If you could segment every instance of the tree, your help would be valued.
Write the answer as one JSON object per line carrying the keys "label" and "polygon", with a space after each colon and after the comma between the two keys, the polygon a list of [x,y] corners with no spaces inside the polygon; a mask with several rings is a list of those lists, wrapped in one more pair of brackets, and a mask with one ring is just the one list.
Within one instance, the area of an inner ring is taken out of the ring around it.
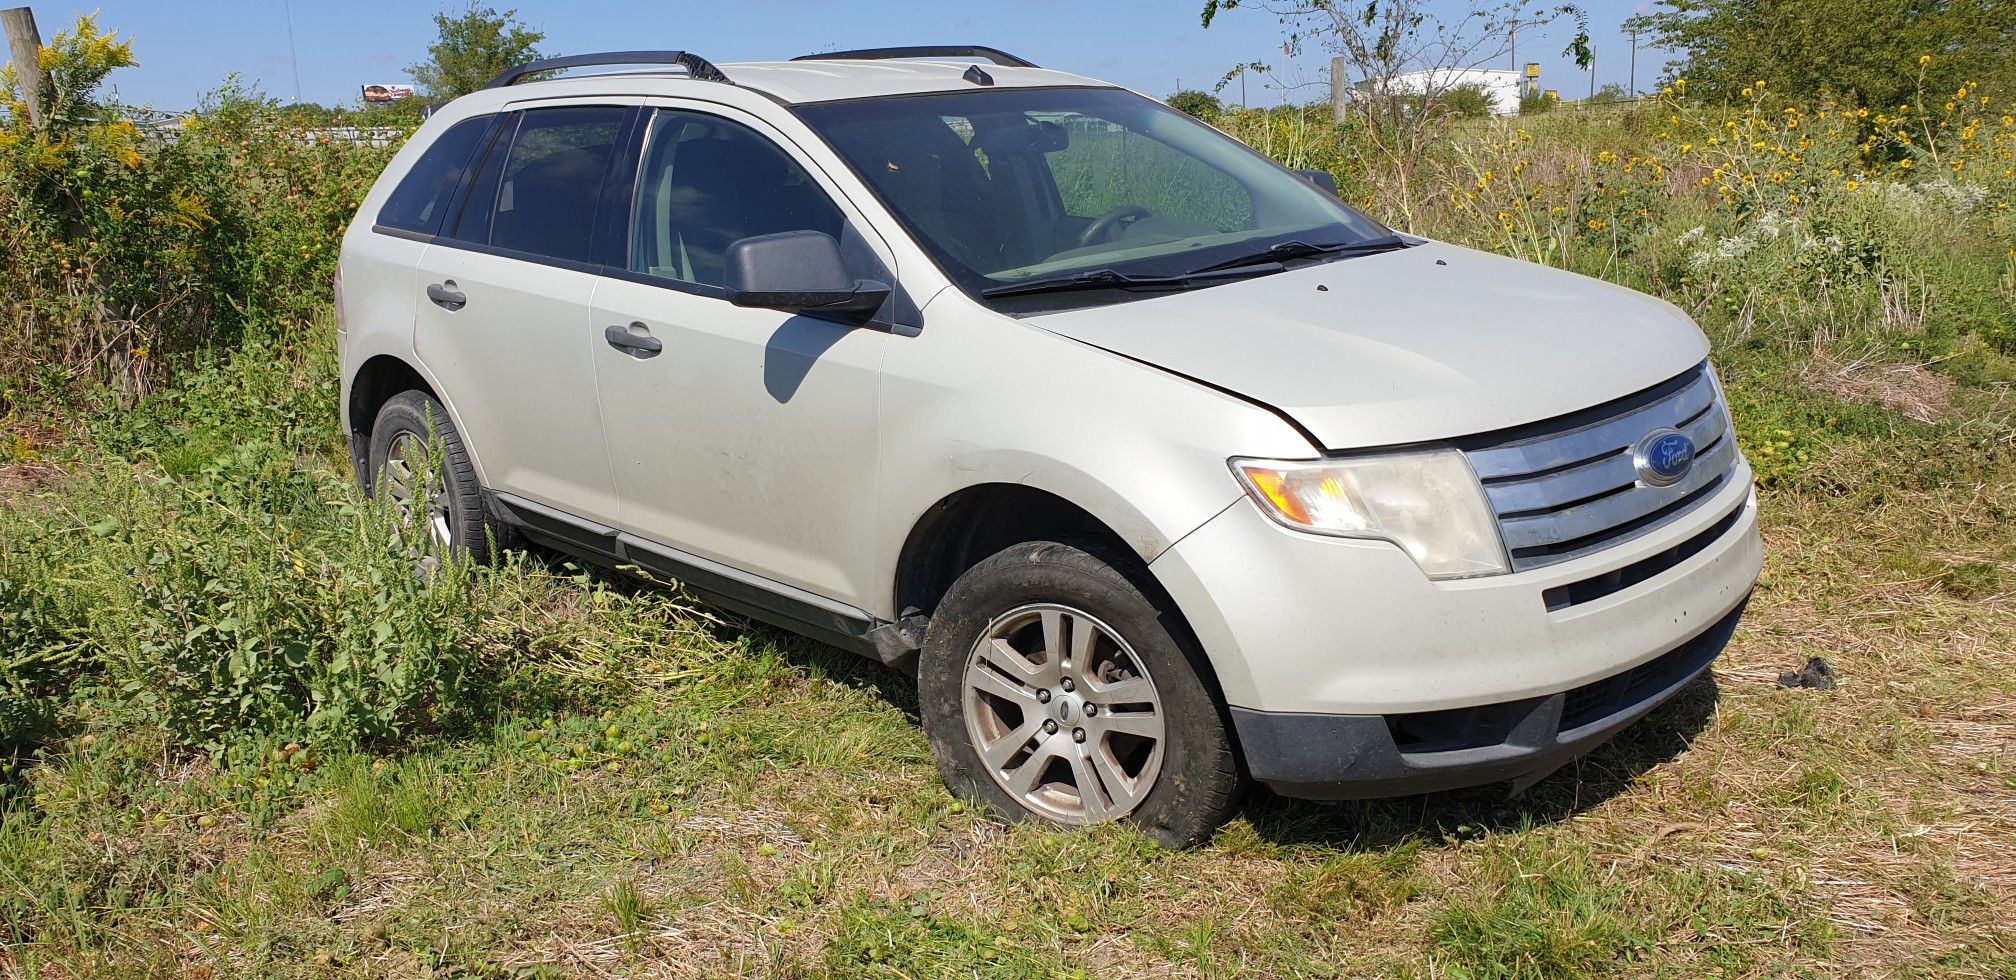
{"label": "tree", "polygon": [[1630,98],[1628,91],[1621,83],[1604,83],[1600,88],[1585,101],[1589,104],[1600,105],[1622,102]]}
{"label": "tree", "polygon": [[428,48],[428,61],[408,68],[421,92],[433,100],[446,100],[481,89],[504,70],[543,57],[536,47],[545,37],[544,33],[529,29],[517,20],[517,10],[498,11],[472,4],[460,15],[452,16],[445,12],[434,14],[439,39]]}
{"label": "tree", "polygon": [[1223,106],[1219,98],[1210,93],[1197,90],[1182,90],[1171,95],[1165,101],[1171,107],[1197,118],[1207,121],[1215,120],[1223,113]]}
{"label": "tree", "polygon": [[1585,67],[1590,59],[1586,14],[1574,5],[1540,6],[1533,0],[1470,0],[1446,17],[1435,10],[1449,5],[1427,0],[1205,0],[1201,23],[1208,29],[1219,14],[1242,8],[1256,8],[1276,16],[1286,31],[1285,50],[1292,54],[1311,44],[1332,53],[1356,79],[1349,107],[1364,123],[1347,146],[1361,175],[1387,185],[1404,216],[1411,219],[1416,206],[1415,175],[1433,145],[1441,141],[1456,114],[1446,105],[1455,89],[1475,81],[1465,72],[1506,56],[1516,30],[1531,30],[1565,19],[1576,28],[1565,52]]}
{"label": "tree", "polygon": [[2013,80],[2011,64],[2016,62],[2016,0],[1661,0],[1658,11],[1626,23],[1648,34],[1655,46],[1683,52],[1668,70],[1689,80],[1688,92],[1711,97],[1728,97],[1761,78],[1790,96],[1828,91],[1854,102],[1876,106],[1898,105],[1915,95],[1922,67],[1930,91],[1950,91],[1966,80]]}

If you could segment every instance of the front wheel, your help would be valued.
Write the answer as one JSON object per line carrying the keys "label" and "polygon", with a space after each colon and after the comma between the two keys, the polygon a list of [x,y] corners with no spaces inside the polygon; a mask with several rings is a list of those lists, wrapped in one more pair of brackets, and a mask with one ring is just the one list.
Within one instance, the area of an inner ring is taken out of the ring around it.
{"label": "front wheel", "polygon": [[1013,546],[975,565],[951,587],[934,616],[918,663],[922,721],[941,773],[953,792],[1012,819],[1040,819],[1072,827],[1126,819],[1168,846],[1189,846],[1206,838],[1229,816],[1244,787],[1222,713],[1205,680],[1201,662],[1185,635],[1121,568],[1141,573],[1123,558],[1051,541]]}

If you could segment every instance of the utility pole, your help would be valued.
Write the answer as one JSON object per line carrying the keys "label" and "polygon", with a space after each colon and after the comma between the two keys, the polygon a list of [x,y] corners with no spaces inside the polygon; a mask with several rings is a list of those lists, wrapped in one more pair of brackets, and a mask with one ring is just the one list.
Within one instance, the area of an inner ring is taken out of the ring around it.
{"label": "utility pole", "polygon": [[291,0],[283,0],[283,9],[285,16],[289,46],[290,62],[292,69],[294,103],[298,105],[301,101],[301,92],[298,54],[295,43],[294,29],[291,11]]}
{"label": "utility pole", "polygon": [[1590,83],[1589,95],[1591,102],[1596,92],[1596,61],[1592,45],[1589,67]]}
{"label": "utility pole", "polygon": [[0,10],[0,27],[4,29],[19,88],[27,108],[28,122],[31,129],[40,129],[42,124],[39,96],[43,78],[39,62],[41,39],[31,8],[23,7]]}
{"label": "utility pole", "polygon": [[1627,33],[1631,43],[1630,64],[1630,94],[1634,99],[1640,94],[1636,84],[1635,57],[1640,32],[1634,29]]}
{"label": "utility pole", "polygon": [[1349,76],[1346,59],[1340,56],[1332,58],[1331,65],[1330,84],[1334,123],[1341,126],[1346,122],[1350,98],[1349,91]]}
{"label": "utility pole", "polygon": [[1240,69],[1240,82],[1241,104],[1242,111],[1248,109],[1247,100],[1246,77],[1247,69],[1243,64]]}

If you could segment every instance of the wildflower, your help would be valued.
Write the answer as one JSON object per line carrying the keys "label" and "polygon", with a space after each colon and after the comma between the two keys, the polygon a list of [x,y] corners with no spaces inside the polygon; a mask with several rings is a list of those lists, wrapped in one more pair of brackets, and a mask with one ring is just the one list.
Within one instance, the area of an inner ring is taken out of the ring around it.
{"label": "wildflower", "polygon": [[1963,171],[1965,167],[1965,160],[1954,160],[1951,164],[1952,171],[1957,172]]}
{"label": "wildflower", "polygon": [[1851,179],[1846,181],[1844,185],[1846,190],[1850,192],[1858,191],[1860,185],[1858,181]]}
{"label": "wildflower", "polygon": [[1593,231],[1601,231],[1607,229],[1607,222],[1601,219],[1596,219],[1592,218],[1587,223],[1587,227]]}
{"label": "wildflower", "polygon": [[1931,55],[1925,54],[1920,57],[1918,62],[1921,66],[1928,65],[1932,60]]}
{"label": "wildflower", "polygon": [[1691,152],[1693,148],[1693,143],[1683,143],[1679,150],[1680,154],[1685,155]]}
{"label": "wildflower", "polygon": [[1754,89],[1751,87],[1746,87],[1741,90],[1741,95],[1746,98],[1754,97]]}
{"label": "wildflower", "polygon": [[1899,161],[1898,166],[1902,169],[1911,169],[1913,165],[1913,161],[1907,158]]}

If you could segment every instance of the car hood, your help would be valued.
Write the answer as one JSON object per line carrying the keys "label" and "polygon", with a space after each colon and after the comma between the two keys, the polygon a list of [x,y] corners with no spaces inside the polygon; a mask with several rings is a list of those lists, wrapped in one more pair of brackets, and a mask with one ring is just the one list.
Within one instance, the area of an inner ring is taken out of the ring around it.
{"label": "car hood", "polygon": [[1327,449],[1361,448],[1453,438],[1556,417],[1635,392],[1673,377],[1705,358],[1709,345],[1689,316],[1669,303],[1591,278],[1481,252],[1430,242],[1402,250],[1350,258],[1184,293],[1031,317],[1032,325],[1266,404],[1295,420]]}

